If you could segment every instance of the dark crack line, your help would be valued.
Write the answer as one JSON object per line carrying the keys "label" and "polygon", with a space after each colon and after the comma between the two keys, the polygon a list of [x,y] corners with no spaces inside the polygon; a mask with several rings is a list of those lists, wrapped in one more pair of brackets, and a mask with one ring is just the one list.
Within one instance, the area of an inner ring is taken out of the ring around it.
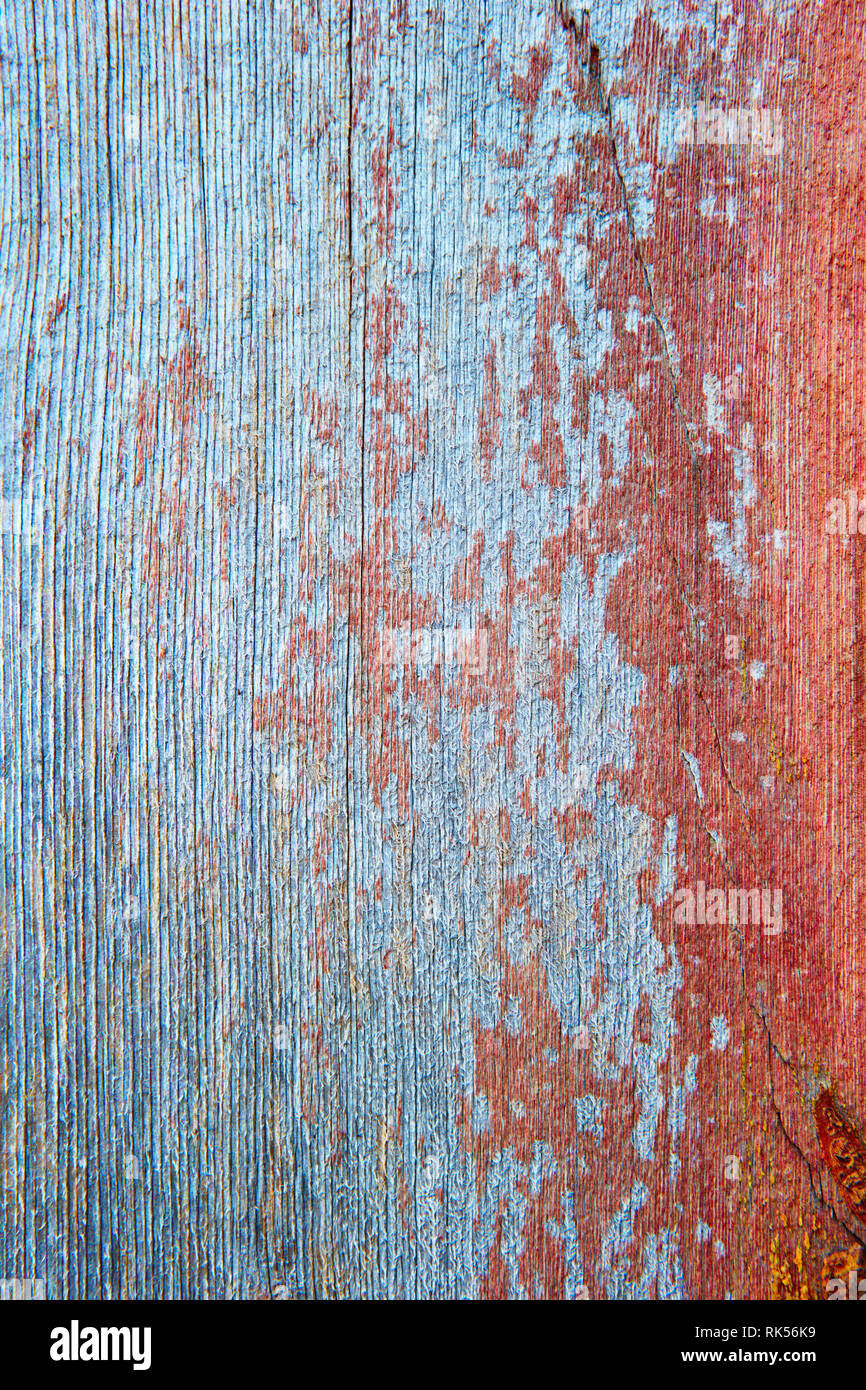
{"label": "dark crack line", "polygon": [[[797,1154],[805,1166],[809,1177],[810,1188],[817,1203],[827,1211],[833,1219],[851,1238],[857,1244],[862,1247],[866,1246],[863,1234],[853,1230],[846,1219],[840,1215],[831,1201],[825,1197],[821,1188],[816,1187],[814,1165],[787,1129],[775,1097],[775,1093],[772,1082],[772,1066],[770,1063],[770,1099],[778,1126],[791,1149]],[[768,1032],[768,1044],[772,1041]]]}

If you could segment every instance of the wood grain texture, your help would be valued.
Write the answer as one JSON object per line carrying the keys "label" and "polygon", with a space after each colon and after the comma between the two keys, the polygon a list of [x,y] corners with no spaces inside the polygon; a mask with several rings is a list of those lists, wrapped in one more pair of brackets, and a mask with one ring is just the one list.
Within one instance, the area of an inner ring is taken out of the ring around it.
{"label": "wood grain texture", "polygon": [[[3,1027],[0,1031],[2,1278],[43,1278],[50,1298],[823,1298],[826,1278],[866,1237],[822,1150],[813,1102],[866,1110],[866,940],[862,924],[864,543],[856,521],[864,477],[864,5],[859,1],[555,0],[142,3],[7,2],[0,15],[3,150],[0,298],[2,489]],[[721,916],[676,909],[724,890]]]}

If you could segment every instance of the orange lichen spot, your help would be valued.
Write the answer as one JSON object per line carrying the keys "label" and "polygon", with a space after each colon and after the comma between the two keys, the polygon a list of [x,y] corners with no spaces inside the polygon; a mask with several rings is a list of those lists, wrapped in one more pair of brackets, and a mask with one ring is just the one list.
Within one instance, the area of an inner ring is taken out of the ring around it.
{"label": "orange lichen spot", "polygon": [[860,1243],[856,1243],[846,1249],[833,1251],[824,1258],[822,1269],[822,1285],[825,1292],[834,1280],[840,1281],[846,1289],[850,1286],[852,1273],[857,1283],[866,1276],[866,1250]]}
{"label": "orange lichen spot", "polygon": [[856,1126],[842,1111],[832,1093],[824,1088],[815,1100],[814,1107],[817,1131],[825,1161],[842,1192],[850,1211],[861,1220],[866,1221],[866,1144]]}

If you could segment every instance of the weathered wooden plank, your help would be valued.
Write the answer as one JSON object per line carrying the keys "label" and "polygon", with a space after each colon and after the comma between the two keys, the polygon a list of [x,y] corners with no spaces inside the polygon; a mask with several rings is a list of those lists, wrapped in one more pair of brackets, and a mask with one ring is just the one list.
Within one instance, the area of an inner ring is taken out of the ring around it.
{"label": "weathered wooden plank", "polygon": [[4,786],[2,1277],[45,1279],[49,1297],[821,1297],[862,1233],[857,1142],[835,1105],[864,1110],[861,896],[861,585],[860,581],[863,25],[862,5],[470,3],[34,6],[11,2],[1,19],[3,159],[0,313],[3,350],[2,719]]}

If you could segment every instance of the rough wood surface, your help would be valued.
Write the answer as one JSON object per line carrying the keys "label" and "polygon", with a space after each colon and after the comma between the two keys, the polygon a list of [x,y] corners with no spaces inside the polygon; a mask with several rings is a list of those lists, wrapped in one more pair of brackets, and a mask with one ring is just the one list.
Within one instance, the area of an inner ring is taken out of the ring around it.
{"label": "rough wood surface", "polygon": [[[866,1111],[866,939],[860,913],[866,600],[858,510],[864,478],[864,6],[860,0],[653,0],[575,5],[537,0],[143,4],[8,0],[0,13],[3,795],[2,1277],[44,1279],[48,1297],[815,1298],[865,1232],[854,1209],[866,1188],[856,1116]],[[760,923],[728,909],[730,889],[766,893]],[[720,921],[705,909],[713,888],[727,894]]]}

